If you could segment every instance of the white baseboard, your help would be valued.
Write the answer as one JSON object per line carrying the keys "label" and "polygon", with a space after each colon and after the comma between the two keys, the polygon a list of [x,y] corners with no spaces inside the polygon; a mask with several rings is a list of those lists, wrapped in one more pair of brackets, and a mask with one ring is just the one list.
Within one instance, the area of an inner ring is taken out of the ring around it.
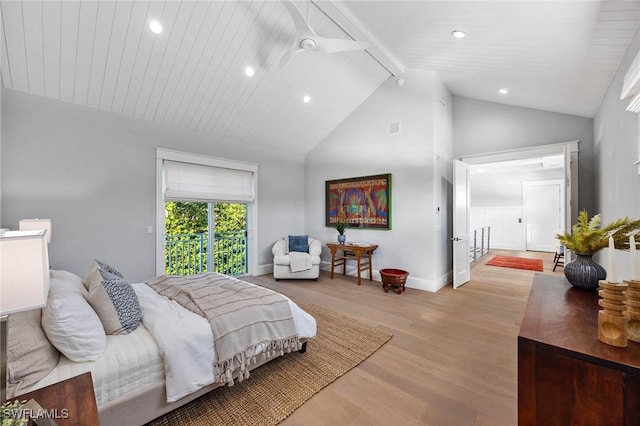
{"label": "white baseboard", "polygon": [[[434,280],[417,277],[415,277],[410,274],[405,285],[405,287],[431,292],[435,292],[444,287],[452,281],[452,273],[450,270],[448,273]],[[357,268],[354,266],[347,266],[346,275],[353,276],[357,276]],[[329,271],[331,270],[330,262],[322,261],[320,267],[322,270]],[[373,280],[381,282],[381,277],[378,270],[373,270]]]}
{"label": "white baseboard", "polygon": [[263,265],[258,265],[254,274],[256,276],[267,274],[272,274],[273,272],[273,264],[267,264]]}
{"label": "white baseboard", "polygon": [[525,251],[527,247],[521,246],[523,245],[509,244],[495,244],[492,242],[490,249],[501,250],[506,250]]}
{"label": "white baseboard", "polygon": [[417,289],[430,292],[436,292],[442,288],[448,285],[451,281],[452,273],[450,272],[436,279],[427,279],[409,276],[407,280],[406,287]]}

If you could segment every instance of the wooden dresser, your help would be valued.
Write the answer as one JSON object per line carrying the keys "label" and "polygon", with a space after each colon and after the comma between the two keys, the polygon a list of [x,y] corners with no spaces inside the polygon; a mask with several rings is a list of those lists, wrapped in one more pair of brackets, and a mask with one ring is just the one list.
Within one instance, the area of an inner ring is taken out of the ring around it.
{"label": "wooden dresser", "polygon": [[537,274],[534,280],[518,338],[518,413],[519,425],[616,425],[640,425],[640,343],[630,342],[628,348],[618,348],[601,343],[598,339],[598,293],[575,289],[562,277]]}

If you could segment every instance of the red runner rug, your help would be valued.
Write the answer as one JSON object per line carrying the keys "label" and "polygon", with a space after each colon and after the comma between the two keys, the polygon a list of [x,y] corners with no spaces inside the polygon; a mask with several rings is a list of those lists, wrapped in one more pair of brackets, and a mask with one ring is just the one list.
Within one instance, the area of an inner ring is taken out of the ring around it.
{"label": "red runner rug", "polygon": [[536,259],[516,257],[504,256],[497,255],[490,260],[487,264],[488,265],[503,267],[507,267],[511,268],[538,271],[543,272],[543,261],[540,259]]}

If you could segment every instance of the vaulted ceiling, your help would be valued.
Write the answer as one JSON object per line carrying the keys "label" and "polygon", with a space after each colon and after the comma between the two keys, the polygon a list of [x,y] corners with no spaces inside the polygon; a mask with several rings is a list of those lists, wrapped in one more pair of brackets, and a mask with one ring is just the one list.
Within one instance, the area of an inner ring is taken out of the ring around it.
{"label": "vaulted ceiling", "polygon": [[[346,3],[356,17],[408,68],[437,70],[451,92],[460,96],[588,117],[593,117],[633,37],[640,26],[640,1],[585,1],[545,0],[539,1],[354,1]],[[466,31],[466,38],[459,40],[450,37],[450,32],[456,29]],[[502,87],[509,90],[509,95],[502,95],[498,92]]]}
{"label": "vaulted ceiling", "polygon": [[[297,55],[281,69],[279,59],[295,45],[295,31],[292,18],[280,1],[110,1],[0,1],[2,36],[1,74],[4,87],[184,129],[217,138],[240,141],[300,153],[310,151],[391,75],[401,76],[405,69],[436,70],[454,95],[592,117],[640,24],[640,2],[632,1],[352,1],[295,2],[318,34],[327,37],[363,40],[369,44],[368,50],[326,54],[311,50]],[[153,18],[161,22],[165,30],[156,36],[147,26]],[[454,28],[464,30],[468,36],[460,41],[449,35]],[[255,76],[245,76],[245,67],[254,67]],[[499,88],[509,88],[509,95],[499,95]],[[305,95],[310,97],[310,103],[302,102]]]}

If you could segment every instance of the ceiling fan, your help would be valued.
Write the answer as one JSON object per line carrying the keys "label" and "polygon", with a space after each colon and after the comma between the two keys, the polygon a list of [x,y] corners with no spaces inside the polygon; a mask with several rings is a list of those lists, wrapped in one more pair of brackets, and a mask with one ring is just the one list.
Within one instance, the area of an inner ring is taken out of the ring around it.
{"label": "ceiling fan", "polygon": [[295,48],[286,52],[281,58],[280,63],[280,70],[288,63],[291,58],[297,54],[305,51],[316,50],[323,53],[334,53],[350,51],[364,50],[369,44],[359,41],[344,39],[327,38],[317,35],[311,27],[308,17],[309,0],[307,2],[307,17],[295,6],[291,0],[282,0],[282,3],[291,16],[296,30],[296,41]]}

